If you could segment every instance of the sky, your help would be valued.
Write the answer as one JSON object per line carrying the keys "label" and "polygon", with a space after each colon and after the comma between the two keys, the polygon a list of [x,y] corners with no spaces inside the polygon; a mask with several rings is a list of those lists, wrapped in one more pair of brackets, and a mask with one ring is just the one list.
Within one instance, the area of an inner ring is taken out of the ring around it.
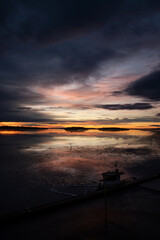
{"label": "sky", "polygon": [[160,0],[154,0],[75,0],[0,0],[0,125],[35,126],[49,126],[53,127],[64,126],[106,126],[155,127],[160,126]]}

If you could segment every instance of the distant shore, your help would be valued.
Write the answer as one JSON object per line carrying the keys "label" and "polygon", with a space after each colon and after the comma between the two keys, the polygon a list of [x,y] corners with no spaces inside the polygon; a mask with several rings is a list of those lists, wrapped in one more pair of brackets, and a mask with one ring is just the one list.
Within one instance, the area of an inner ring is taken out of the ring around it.
{"label": "distant shore", "polygon": [[142,129],[136,128],[129,128],[111,127],[94,128],[80,127],[61,127],[57,128],[35,127],[30,127],[20,126],[22,127],[16,126],[0,126],[0,131],[34,131],[45,130],[60,129],[64,130],[68,132],[84,132],[90,130],[97,130],[105,132],[108,131],[114,132],[118,131],[122,131],[137,130],[160,130],[160,128],[140,128]]}
{"label": "distant shore", "polygon": [[50,128],[34,127],[27,127],[5,126],[0,126],[0,130],[11,131],[15,130],[18,131],[26,131],[30,130],[35,131],[41,130],[54,129],[63,129],[67,131],[73,132],[78,131],[76,132],[81,132],[89,130],[93,130],[106,131],[124,131],[129,130],[131,129],[125,128],[120,128],[116,127],[112,128],[110,127],[106,128],[108,127],[98,128],[92,128],[78,127],[74,127],[58,128]]}
{"label": "distant shore", "polygon": [[33,130],[31,131],[45,130],[50,128],[46,128],[34,127],[21,127],[15,126],[17,127],[13,126],[0,126],[0,131],[4,131],[2,130],[7,131],[28,131]]}
{"label": "distant shore", "polygon": [[78,127],[67,127],[63,129],[67,130],[65,131],[76,132],[74,131],[81,132],[89,130],[93,130],[106,131],[126,131],[131,129],[125,128],[111,127],[96,128],[92,128]]}

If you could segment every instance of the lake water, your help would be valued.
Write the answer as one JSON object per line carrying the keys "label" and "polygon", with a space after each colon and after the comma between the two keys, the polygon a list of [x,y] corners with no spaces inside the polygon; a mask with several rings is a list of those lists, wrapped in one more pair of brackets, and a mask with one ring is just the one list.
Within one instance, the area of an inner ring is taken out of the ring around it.
{"label": "lake water", "polygon": [[46,130],[34,132],[11,132],[4,131],[0,132],[0,190],[1,188],[0,210],[2,214],[28,207],[41,204],[61,198],[50,192],[51,186],[63,185],[92,184],[97,183],[102,178],[101,174],[102,172],[114,169],[114,163],[117,162],[119,169],[124,172],[123,178],[148,176],[156,173],[160,171],[160,131],[133,130],[116,132],[101,132],[97,130],[91,130],[83,132],[67,132],[64,130]]}

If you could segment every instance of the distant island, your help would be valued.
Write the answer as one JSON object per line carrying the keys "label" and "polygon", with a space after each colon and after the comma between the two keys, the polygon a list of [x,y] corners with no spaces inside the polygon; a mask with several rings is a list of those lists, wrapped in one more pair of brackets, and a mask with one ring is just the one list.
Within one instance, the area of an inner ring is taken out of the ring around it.
{"label": "distant island", "polygon": [[92,128],[78,127],[67,127],[63,129],[70,132],[83,132],[88,130]]}
{"label": "distant island", "polygon": [[83,132],[89,130],[93,129],[92,130],[107,131],[126,131],[130,129],[126,128],[122,128],[114,127],[110,127],[106,128],[108,127],[98,128],[92,128],[78,127],[68,127],[64,128],[66,131],[73,132]]}
{"label": "distant island", "polygon": [[104,127],[102,128],[98,128],[99,131],[126,131],[131,129],[125,128],[111,127],[106,128],[108,127]]}
{"label": "distant island", "polygon": [[27,127],[21,126],[22,127],[14,126],[0,126],[0,131],[35,131],[51,129],[63,129],[68,132],[82,132],[90,130],[108,131],[114,131],[112,132],[119,131],[126,131],[131,129],[125,128],[111,127],[95,128],[78,127],[73,127],[75,126],[71,127],[61,128],[50,128],[34,127],[29,127],[25,126]]}
{"label": "distant island", "polygon": [[45,130],[49,128],[32,127],[25,127],[11,126],[0,126],[0,131],[32,131]]}

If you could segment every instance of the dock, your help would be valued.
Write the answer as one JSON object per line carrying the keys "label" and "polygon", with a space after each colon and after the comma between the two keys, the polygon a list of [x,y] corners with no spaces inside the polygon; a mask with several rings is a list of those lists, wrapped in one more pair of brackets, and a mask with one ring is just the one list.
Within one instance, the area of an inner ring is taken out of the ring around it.
{"label": "dock", "polygon": [[[26,209],[22,211],[6,215],[0,217],[0,240],[13,239],[13,238],[27,240],[32,239],[36,240],[47,239],[47,240],[54,239],[80,239],[78,240],[103,239],[143,239],[160,238],[159,224],[160,220],[160,174],[155,175],[144,179],[140,179],[134,182],[108,190],[105,198],[103,190],[97,191],[85,197],[80,196],[66,199],[34,208]],[[107,218],[106,220],[105,207],[105,201],[107,201]]]}

